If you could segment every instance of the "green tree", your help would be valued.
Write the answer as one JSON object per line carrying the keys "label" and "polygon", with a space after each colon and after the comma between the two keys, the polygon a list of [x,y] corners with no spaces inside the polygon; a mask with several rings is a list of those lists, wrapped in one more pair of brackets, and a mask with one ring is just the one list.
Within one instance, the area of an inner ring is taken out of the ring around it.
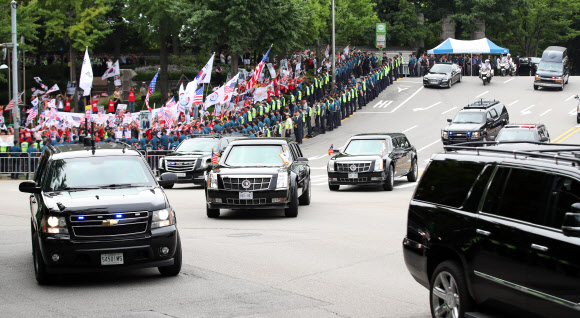
{"label": "green tree", "polygon": [[417,5],[411,1],[405,0],[374,0],[377,5],[377,15],[380,21],[387,23],[387,38],[389,44],[397,46],[412,46],[417,45],[422,41],[433,35],[431,29],[427,24],[421,24],[418,15]]}
{"label": "green tree", "polygon": [[346,45],[358,43],[363,43],[367,40],[364,36],[366,30],[375,28],[375,23],[380,22],[375,11],[376,4],[369,0],[335,0],[335,20],[336,38],[337,44]]}

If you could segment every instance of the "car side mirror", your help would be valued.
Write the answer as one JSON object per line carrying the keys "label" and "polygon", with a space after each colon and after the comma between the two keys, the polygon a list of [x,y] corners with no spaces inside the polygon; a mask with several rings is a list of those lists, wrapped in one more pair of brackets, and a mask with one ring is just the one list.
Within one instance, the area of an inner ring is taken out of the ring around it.
{"label": "car side mirror", "polygon": [[576,203],[572,205],[572,209],[576,212],[569,212],[565,214],[562,227],[562,231],[565,236],[576,237],[580,237],[580,203]]}
{"label": "car side mirror", "polygon": [[308,163],[309,160],[307,158],[303,157],[298,157],[296,161],[302,163]]}
{"label": "car side mirror", "polygon": [[19,184],[19,191],[25,193],[41,194],[41,187],[37,186],[35,181],[24,181]]}
{"label": "car side mirror", "polygon": [[540,138],[540,142],[545,142],[549,141],[549,138],[545,136],[544,136]]}
{"label": "car side mirror", "polygon": [[334,149],[333,152],[335,154],[339,154],[340,153],[340,149]]}
{"label": "car side mirror", "polygon": [[573,98],[577,99],[580,99],[580,95],[577,95]]}
{"label": "car side mirror", "polygon": [[452,119],[447,119],[448,124],[449,123],[452,123]]}
{"label": "car side mirror", "polygon": [[178,179],[177,175],[175,173],[167,172],[162,174],[161,175],[159,181],[158,179],[158,184],[163,187],[167,186],[171,186],[177,183]]}

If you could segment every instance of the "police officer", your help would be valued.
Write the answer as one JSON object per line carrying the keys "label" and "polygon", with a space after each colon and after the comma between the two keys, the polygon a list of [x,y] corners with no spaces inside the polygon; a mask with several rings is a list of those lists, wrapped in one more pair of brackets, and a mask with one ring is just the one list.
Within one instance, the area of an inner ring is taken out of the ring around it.
{"label": "police officer", "polygon": [[11,179],[18,179],[18,172],[20,171],[19,162],[20,158],[21,148],[19,145],[19,141],[15,139],[14,144],[12,147],[10,147],[11,167],[12,168]]}
{"label": "police officer", "polygon": [[297,143],[300,144],[302,143],[302,139],[303,139],[302,135],[303,127],[303,117],[300,113],[299,111],[296,111],[294,115],[294,121],[293,119],[294,129],[294,133],[296,140]]}

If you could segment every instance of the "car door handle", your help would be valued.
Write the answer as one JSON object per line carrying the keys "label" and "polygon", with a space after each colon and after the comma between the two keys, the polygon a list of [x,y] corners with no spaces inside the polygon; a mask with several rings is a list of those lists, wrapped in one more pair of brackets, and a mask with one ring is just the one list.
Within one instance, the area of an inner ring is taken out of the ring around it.
{"label": "car door handle", "polygon": [[531,248],[539,251],[545,252],[549,250],[549,248],[547,247],[535,244],[531,244]]}
{"label": "car door handle", "polygon": [[488,236],[491,235],[491,232],[479,229],[476,229],[476,233],[484,236]]}
{"label": "car door handle", "polygon": [[37,203],[36,200],[32,199],[31,202],[32,204],[36,204]]}

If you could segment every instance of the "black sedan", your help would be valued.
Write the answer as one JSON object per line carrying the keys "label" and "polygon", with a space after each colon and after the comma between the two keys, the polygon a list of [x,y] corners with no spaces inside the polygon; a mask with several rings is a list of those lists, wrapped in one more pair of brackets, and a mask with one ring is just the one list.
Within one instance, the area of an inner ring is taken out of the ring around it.
{"label": "black sedan", "polygon": [[445,63],[440,63],[433,66],[423,78],[423,86],[434,86],[445,87],[450,88],[453,84],[457,82],[461,82],[462,77],[461,72],[461,68],[457,64]]}
{"label": "black sedan", "polygon": [[541,60],[541,58],[537,57],[522,57],[524,58],[520,58],[520,65],[518,70],[517,71],[519,75],[525,75],[534,76],[536,73],[539,64]]}

